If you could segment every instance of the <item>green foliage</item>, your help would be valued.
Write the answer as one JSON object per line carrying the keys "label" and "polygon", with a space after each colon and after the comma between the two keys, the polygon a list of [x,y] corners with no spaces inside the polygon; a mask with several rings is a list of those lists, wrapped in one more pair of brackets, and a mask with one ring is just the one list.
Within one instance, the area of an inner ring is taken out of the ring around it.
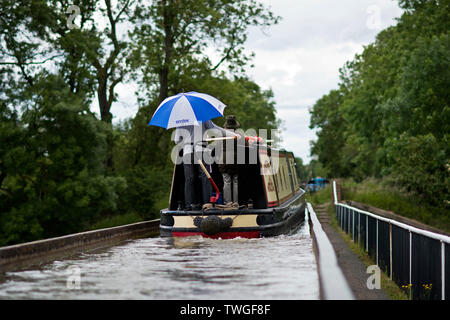
{"label": "green foliage", "polygon": [[393,175],[400,185],[416,192],[428,203],[444,207],[450,200],[450,179],[447,156],[449,153],[450,141],[448,140],[441,143],[431,134],[410,137],[406,134],[402,134],[398,139],[394,141],[390,147],[392,156],[394,160]]}
{"label": "green foliage", "polygon": [[306,181],[308,178],[308,172],[307,168],[303,163],[303,162],[302,158],[296,157],[295,158],[295,163],[296,167],[295,167],[297,175],[300,181]]}
{"label": "green foliage", "polygon": [[127,188],[122,192],[119,203],[122,213],[131,210],[137,212],[142,219],[155,219],[159,217],[159,211],[164,208],[168,208],[169,197],[173,171],[173,166],[162,168],[148,165],[146,166],[137,166],[123,173],[127,180]]}
{"label": "green foliage", "polygon": [[94,230],[119,226],[138,222],[142,221],[142,217],[138,214],[133,212],[130,212],[130,213],[114,215],[113,216],[105,217],[97,221],[89,227],[89,229]]}
{"label": "green foliage", "polygon": [[310,161],[310,162],[306,167],[307,173],[308,171],[308,175],[307,177],[308,179],[316,177],[327,177],[327,171],[324,167],[320,161],[314,159]]}
{"label": "green foliage", "polygon": [[[279,18],[275,16],[260,3],[255,0],[218,0],[214,1],[206,0],[183,0],[179,1],[157,1],[147,6],[137,6],[132,18],[136,26],[130,34],[133,41],[132,52],[129,60],[132,67],[136,71],[135,76],[140,82],[149,101],[156,99],[160,102],[168,96],[182,91],[184,87],[183,79],[195,79],[198,69],[207,68],[209,74],[217,69],[223,63],[227,63],[229,71],[242,74],[252,55],[245,55],[243,45],[247,38],[247,29],[252,26],[259,26],[264,27],[278,22]],[[212,47],[219,57],[217,62],[211,62],[207,49]]]}
{"label": "green foliage", "polygon": [[[72,2],[39,0],[33,1],[0,0],[0,246],[91,229],[156,218],[160,209],[167,207],[173,168],[169,155],[172,148],[171,132],[155,127],[149,127],[148,123],[161,98],[185,89],[206,92],[217,97],[228,105],[226,112],[235,114],[244,128],[276,129],[280,124],[276,114],[272,91],[264,90],[245,76],[244,71],[252,56],[245,54],[243,49],[249,26],[265,27],[280,21],[257,0],[195,0],[145,2],[123,0],[113,1],[77,0]],[[115,86],[128,79],[129,74],[139,83],[139,111],[136,116],[113,126],[110,106],[116,101]],[[72,3],[81,9],[73,28],[69,27],[67,9]],[[205,50],[212,43],[217,50],[219,61],[212,62]],[[130,31],[129,36],[121,37],[118,31],[125,21]],[[94,97],[98,99],[100,120],[91,110]],[[229,74],[217,71],[221,65],[227,65]],[[103,17],[104,23],[98,23],[98,17]],[[221,118],[215,122],[222,126]]]}
{"label": "green foliage", "polygon": [[[60,78],[45,73],[34,79],[32,108],[25,110],[19,120],[5,108],[3,114],[6,121],[2,123],[1,132],[6,135],[5,140],[13,139],[7,148],[1,148],[1,176],[2,174],[0,201],[1,206],[0,243],[4,245],[21,241],[27,241],[79,231],[88,223],[98,218],[102,213],[116,209],[119,191],[125,188],[124,178],[105,176],[103,160],[106,148],[105,139],[108,128],[93,115],[77,96],[71,94]],[[10,128],[14,122],[15,129]]]}
{"label": "green foliage", "polygon": [[332,90],[329,94],[324,96],[315,104],[314,108],[311,112],[310,128],[319,127],[322,129],[317,133],[318,138],[316,142],[312,142],[311,153],[318,155],[319,162],[325,165],[326,173],[331,173],[338,176],[347,176],[351,170],[351,164],[342,157],[341,149],[345,147],[344,138],[345,128],[347,124],[342,119],[339,109],[342,99],[342,93],[336,90]]}
{"label": "green foliage", "polygon": [[[277,129],[280,125],[280,121],[276,116],[275,102],[273,100],[273,92],[270,90],[263,90],[254,82],[245,77],[235,77],[232,81],[223,75],[219,76],[213,76],[210,71],[208,75],[185,84],[186,88],[190,91],[207,92],[214,96],[227,105],[224,115],[232,114],[236,116],[240,124],[242,129]],[[221,119],[217,119],[217,124],[221,126],[226,122]]]}
{"label": "green foliage", "polygon": [[368,178],[361,182],[356,182],[351,179],[344,179],[342,182],[343,198],[346,200],[351,200],[367,204],[385,210],[391,211],[397,214],[419,221],[447,232],[450,232],[450,217],[447,209],[440,207],[430,205],[407,190],[399,187],[391,177],[386,177],[382,179]]}
{"label": "green foliage", "polygon": [[398,185],[403,186],[430,204],[448,208],[450,183],[448,166],[450,162],[449,136],[450,126],[449,88],[450,84],[450,44],[448,32],[450,25],[450,1],[434,1],[404,0],[399,3],[406,10],[396,25],[379,33],[375,42],[366,47],[363,53],[356,56],[341,69],[341,82],[338,90],[334,90],[317,101],[311,112],[311,128],[318,128],[318,139],[313,144],[312,153],[317,155],[319,160],[324,166],[329,177],[351,177],[359,181],[371,176],[375,177],[392,176]]}
{"label": "green foliage", "polygon": [[331,186],[327,184],[324,188],[312,194],[308,194],[307,197],[307,201],[312,203],[314,205],[319,205],[332,202],[331,201]]}

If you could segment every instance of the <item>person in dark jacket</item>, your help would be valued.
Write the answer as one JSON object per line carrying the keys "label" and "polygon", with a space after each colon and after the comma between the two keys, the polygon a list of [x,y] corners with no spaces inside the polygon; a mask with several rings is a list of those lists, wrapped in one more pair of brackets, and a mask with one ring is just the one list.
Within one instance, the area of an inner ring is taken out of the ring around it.
{"label": "person in dark jacket", "polygon": [[[184,207],[187,210],[200,210],[203,204],[208,203],[212,192],[211,184],[205,174],[201,169],[197,161],[205,159],[203,153],[207,152],[205,145],[201,143],[207,130],[217,135],[230,136],[236,136],[236,135],[216,125],[210,120],[203,122],[198,126],[190,126],[178,127],[175,132],[174,141],[177,144],[181,144],[184,140],[183,149],[183,164],[185,180],[184,193],[185,202]],[[196,185],[199,180],[201,183],[201,194],[196,194]]]}
{"label": "person in dark jacket", "polygon": [[[224,204],[231,202],[238,203],[238,175],[237,152],[237,143],[236,139],[231,141],[223,141],[222,160],[218,166],[219,170],[222,175],[224,183],[223,192],[223,200]],[[241,126],[234,115],[226,116],[226,121],[223,128],[226,130],[236,130]],[[229,148],[231,143],[233,150],[231,150],[234,154],[234,158],[232,159],[232,163],[227,163],[227,145]]]}

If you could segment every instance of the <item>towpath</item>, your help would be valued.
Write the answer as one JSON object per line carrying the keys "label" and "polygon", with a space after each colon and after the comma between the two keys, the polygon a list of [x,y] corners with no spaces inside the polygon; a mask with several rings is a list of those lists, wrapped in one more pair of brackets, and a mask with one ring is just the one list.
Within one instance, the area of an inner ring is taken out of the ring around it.
{"label": "towpath", "polygon": [[357,300],[388,300],[390,299],[387,293],[382,289],[368,289],[366,284],[367,280],[370,275],[366,273],[367,267],[363,261],[352,251],[347,243],[331,224],[331,218],[327,210],[328,203],[314,206],[314,209],[319,220],[336,253],[338,263],[341,268],[354,295]]}

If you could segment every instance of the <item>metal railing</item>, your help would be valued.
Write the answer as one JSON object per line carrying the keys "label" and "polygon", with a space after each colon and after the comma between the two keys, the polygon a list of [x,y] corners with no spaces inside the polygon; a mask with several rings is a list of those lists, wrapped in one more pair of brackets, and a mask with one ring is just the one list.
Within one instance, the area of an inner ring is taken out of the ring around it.
{"label": "metal railing", "polygon": [[448,262],[450,257],[450,237],[411,226],[392,219],[387,218],[338,202],[336,191],[336,181],[333,181],[333,192],[338,223],[341,229],[351,236],[352,240],[365,250],[370,256],[374,258],[376,263],[388,276],[408,293],[412,299],[448,300],[450,296],[450,270]]}

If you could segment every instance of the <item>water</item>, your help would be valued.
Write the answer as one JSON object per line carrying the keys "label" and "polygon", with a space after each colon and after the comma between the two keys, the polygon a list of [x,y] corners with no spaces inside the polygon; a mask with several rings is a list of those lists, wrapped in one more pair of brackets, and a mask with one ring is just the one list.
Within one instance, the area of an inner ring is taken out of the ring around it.
{"label": "water", "polygon": [[270,238],[217,240],[199,237],[177,238],[149,238],[130,241],[104,250],[79,255],[75,258],[55,261],[38,269],[16,272],[10,272],[0,275],[0,299],[206,299],[231,300],[248,299],[319,299],[319,281],[308,224],[304,223],[294,234]]}

